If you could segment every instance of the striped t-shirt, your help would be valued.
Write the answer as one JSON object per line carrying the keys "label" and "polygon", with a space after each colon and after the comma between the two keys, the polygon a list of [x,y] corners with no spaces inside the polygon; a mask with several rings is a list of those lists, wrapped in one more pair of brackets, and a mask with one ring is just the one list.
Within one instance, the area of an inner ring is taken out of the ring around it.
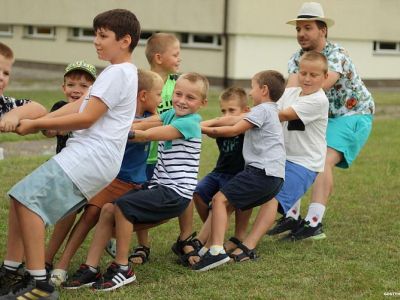
{"label": "striped t-shirt", "polygon": [[199,166],[201,147],[201,130],[200,125],[201,117],[197,114],[191,114],[180,117],[175,115],[175,110],[172,109],[160,115],[163,125],[170,125],[177,129],[184,137],[170,141],[160,141],[158,147],[158,160],[149,187],[160,184],[168,187],[172,189],[181,196],[185,198],[191,199],[195,188],[197,184],[197,178]]}

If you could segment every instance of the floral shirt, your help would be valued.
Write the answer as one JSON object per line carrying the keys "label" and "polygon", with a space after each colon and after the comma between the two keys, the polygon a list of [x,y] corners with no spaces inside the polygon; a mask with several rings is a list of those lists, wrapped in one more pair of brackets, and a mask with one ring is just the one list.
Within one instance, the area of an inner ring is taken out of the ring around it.
{"label": "floral shirt", "polygon": [[[358,74],[353,63],[347,53],[345,49],[336,44],[329,42],[328,41],[321,53],[325,55],[328,61],[329,70],[339,73],[339,79],[330,90],[326,91],[327,98],[329,99],[329,117],[332,118],[345,115],[362,114],[374,114],[375,110],[375,107],[373,98]],[[291,58],[288,63],[288,70],[289,74],[298,72],[299,66],[299,60],[304,51],[300,49]]]}
{"label": "floral shirt", "polygon": [[15,99],[10,97],[4,96],[0,96],[0,118],[6,113],[15,108],[23,105],[30,102],[30,100],[26,99]]}

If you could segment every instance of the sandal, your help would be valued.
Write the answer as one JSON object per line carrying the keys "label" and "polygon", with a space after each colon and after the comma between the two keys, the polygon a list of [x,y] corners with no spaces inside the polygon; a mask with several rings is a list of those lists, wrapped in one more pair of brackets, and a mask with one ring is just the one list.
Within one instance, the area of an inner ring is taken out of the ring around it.
{"label": "sandal", "polygon": [[231,253],[229,256],[232,258],[233,262],[243,262],[249,260],[254,260],[258,258],[255,249],[250,249],[243,244],[244,243],[240,243],[236,246],[243,251],[239,254],[235,254]]}
{"label": "sandal", "polygon": [[[148,262],[150,254],[150,248],[142,245],[137,246],[139,247],[134,248],[128,259],[132,264],[141,265],[146,263],[147,262]],[[136,263],[133,261],[131,260],[134,258],[139,258],[143,261],[140,263]]]}
{"label": "sandal", "polygon": [[[197,232],[193,232],[189,237],[184,240],[180,240],[180,238],[178,235],[177,241],[172,245],[171,249],[178,257],[178,263],[182,264],[184,266],[190,266],[189,258],[193,256],[199,256],[198,252],[203,246],[203,245],[199,239],[195,238]],[[186,246],[190,246],[194,249],[186,254],[184,250]]]}
{"label": "sandal", "polygon": [[242,244],[242,242],[240,240],[233,236],[234,237],[230,237],[228,241],[235,245],[236,247],[229,249],[226,248],[224,244],[224,247],[225,251],[229,256],[237,247],[238,249],[238,245]]}

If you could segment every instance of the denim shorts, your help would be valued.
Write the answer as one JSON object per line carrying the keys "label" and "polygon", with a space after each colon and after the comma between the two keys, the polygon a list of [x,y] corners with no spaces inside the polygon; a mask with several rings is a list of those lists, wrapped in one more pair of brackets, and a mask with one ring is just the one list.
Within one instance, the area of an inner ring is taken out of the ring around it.
{"label": "denim shorts", "polygon": [[299,199],[304,195],[313,183],[318,173],[310,170],[298,164],[288,161],[286,161],[285,170],[285,181],[279,193],[275,197],[278,201],[283,210],[285,214],[296,202]]}
{"label": "denim shorts", "polygon": [[17,201],[41,217],[45,225],[55,224],[59,220],[70,213],[77,210],[86,204],[86,200],[84,196],[77,187],[62,169],[54,159],[50,159],[20,181],[12,187],[8,194]]}
{"label": "denim shorts", "polygon": [[327,146],[343,154],[344,159],[336,165],[339,167],[344,168],[349,168],[352,163],[356,158],[367,141],[372,128],[373,115],[352,115],[350,116],[343,116],[335,118],[329,118],[326,135],[327,142]]}
{"label": "denim shorts", "polygon": [[261,205],[275,197],[281,188],[284,180],[282,178],[266,175],[265,170],[250,166],[246,166],[244,170],[235,175],[220,191],[224,194],[230,204],[237,209],[246,210]]}
{"label": "denim shorts", "polygon": [[212,199],[215,194],[232,179],[236,175],[215,172],[211,172],[202,179],[197,185],[195,189],[194,193],[198,194],[207,206],[209,206]]}

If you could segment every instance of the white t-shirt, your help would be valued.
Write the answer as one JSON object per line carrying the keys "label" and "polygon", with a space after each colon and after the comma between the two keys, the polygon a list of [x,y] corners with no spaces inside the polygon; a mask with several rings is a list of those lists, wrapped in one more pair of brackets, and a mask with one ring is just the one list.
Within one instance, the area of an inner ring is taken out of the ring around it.
{"label": "white t-shirt", "polygon": [[64,171],[84,195],[89,200],[117,176],[120,169],[128,135],[136,110],[136,100],[138,83],[137,68],[131,63],[109,65],[98,77],[89,91],[88,95],[83,102],[79,111],[83,111],[91,97],[94,96],[100,99],[107,105],[108,109],[106,113],[88,129],[80,130],[74,132],[72,137],[68,139],[66,147],[58,154],[54,158]]}
{"label": "white t-shirt", "polygon": [[289,122],[284,122],[283,125],[287,160],[303,166],[312,171],[323,173],[327,148],[326,141],[326,130],[328,118],[328,114],[329,102],[322,88],[317,92],[310,95],[300,96],[301,88],[297,87],[294,88],[286,88],[283,95],[278,102],[278,106],[280,110],[290,107],[292,107],[304,125],[304,130],[290,130]]}

